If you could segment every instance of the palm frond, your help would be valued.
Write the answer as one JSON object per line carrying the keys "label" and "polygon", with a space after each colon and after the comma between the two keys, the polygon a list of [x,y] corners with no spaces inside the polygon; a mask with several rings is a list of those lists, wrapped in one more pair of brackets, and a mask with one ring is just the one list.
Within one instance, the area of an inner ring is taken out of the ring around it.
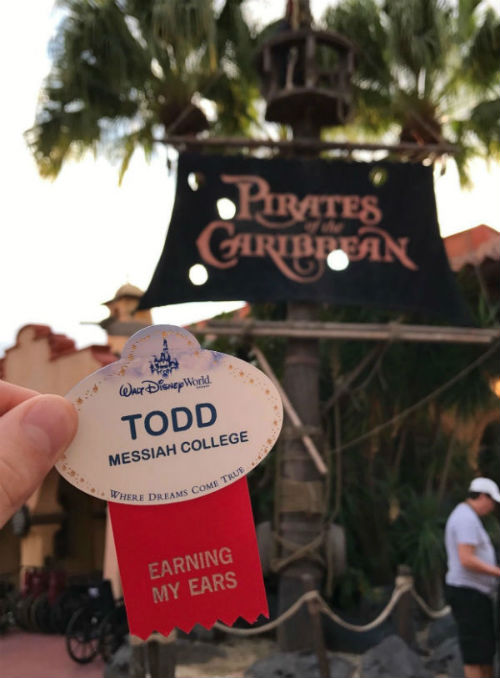
{"label": "palm frond", "polygon": [[391,83],[389,54],[387,50],[388,37],[386,28],[383,24],[380,9],[375,0],[348,0],[338,5],[327,9],[323,18],[326,27],[337,32],[351,40],[357,48],[356,61],[356,70],[353,81],[360,84],[364,82],[375,85],[383,90],[389,88]]}
{"label": "palm frond", "polygon": [[474,133],[487,150],[487,156],[500,158],[500,96],[493,100],[481,102],[472,109],[467,126],[468,130]]}
{"label": "palm frond", "polygon": [[120,181],[135,149],[141,145],[147,155],[153,140],[152,130],[189,134],[197,133],[208,126],[204,116],[194,103],[196,98],[217,98],[219,109],[216,131],[231,134],[247,132],[256,115],[253,102],[258,95],[256,74],[253,68],[253,38],[249,25],[243,20],[239,0],[226,0],[222,6],[212,0],[99,0],[60,0],[59,6],[64,18],[50,47],[52,66],[44,85],[33,127],[25,134],[42,176],[55,178],[66,160],[79,156],[87,149],[121,159]]}
{"label": "palm frond", "polygon": [[498,63],[500,55],[500,25],[498,16],[491,8],[484,11],[484,0],[461,0],[457,4],[447,0],[387,0],[383,4],[372,0],[346,0],[325,13],[324,24],[341,33],[358,45],[357,69],[353,79],[355,98],[355,112],[353,120],[357,127],[369,133],[383,133],[399,125],[401,140],[422,143],[451,142],[460,145],[456,160],[462,185],[469,184],[468,161],[475,156],[496,152],[498,135],[498,112],[495,120],[494,101],[497,97],[497,84],[500,78]]}

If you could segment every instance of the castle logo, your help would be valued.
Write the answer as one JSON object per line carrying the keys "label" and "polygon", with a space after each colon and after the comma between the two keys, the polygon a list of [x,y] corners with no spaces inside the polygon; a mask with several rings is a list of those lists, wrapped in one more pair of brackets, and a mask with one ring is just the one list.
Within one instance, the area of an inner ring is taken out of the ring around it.
{"label": "castle logo", "polygon": [[156,374],[166,378],[175,370],[179,369],[179,364],[178,360],[172,358],[168,349],[168,344],[165,338],[163,340],[163,349],[159,356],[153,355],[152,359],[149,363],[151,374]]}

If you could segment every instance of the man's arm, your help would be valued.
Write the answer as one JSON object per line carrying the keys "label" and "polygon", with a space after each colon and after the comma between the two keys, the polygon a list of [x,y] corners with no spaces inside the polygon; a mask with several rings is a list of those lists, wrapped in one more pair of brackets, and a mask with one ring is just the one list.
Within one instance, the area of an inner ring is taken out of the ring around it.
{"label": "man's arm", "polygon": [[500,567],[486,563],[476,556],[475,552],[476,548],[473,544],[458,543],[458,556],[463,567],[472,571],[484,574],[487,574],[500,577]]}

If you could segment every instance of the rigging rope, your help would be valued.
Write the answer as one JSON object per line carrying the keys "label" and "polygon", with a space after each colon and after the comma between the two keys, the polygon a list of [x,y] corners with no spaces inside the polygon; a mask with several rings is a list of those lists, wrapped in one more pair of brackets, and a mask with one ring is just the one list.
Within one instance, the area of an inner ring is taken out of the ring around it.
{"label": "rigging rope", "polygon": [[386,428],[403,419],[411,413],[429,402],[445,391],[470,372],[484,362],[496,352],[500,349],[500,342],[497,342],[492,346],[481,356],[475,360],[449,380],[420,400],[390,419],[358,437],[353,440],[343,444],[340,448],[336,448],[336,453],[350,448],[378,433]]}

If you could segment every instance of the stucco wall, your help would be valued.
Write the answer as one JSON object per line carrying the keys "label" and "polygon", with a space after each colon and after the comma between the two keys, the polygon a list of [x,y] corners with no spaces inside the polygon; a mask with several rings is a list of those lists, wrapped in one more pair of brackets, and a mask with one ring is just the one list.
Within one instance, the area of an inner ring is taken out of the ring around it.
{"label": "stucco wall", "polygon": [[[11,572],[21,566],[43,566],[47,558],[53,558],[56,553],[54,538],[58,532],[63,550],[57,564],[67,569],[69,573],[81,573],[102,570],[105,544],[106,516],[106,503],[79,492],[70,486],[53,470],[27,503],[33,517],[50,514],[57,516],[53,523],[33,526],[27,536],[21,539],[14,538],[9,525],[0,531],[0,572]],[[81,350],[76,349],[73,341],[66,336],[53,333],[50,328],[40,325],[27,325],[19,331],[15,345],[8,349],[2,362],[2,378],[6,381],[42,392],[48,392],[63,395],[80,380],[116,358],[108,346],[91,346]]]}

